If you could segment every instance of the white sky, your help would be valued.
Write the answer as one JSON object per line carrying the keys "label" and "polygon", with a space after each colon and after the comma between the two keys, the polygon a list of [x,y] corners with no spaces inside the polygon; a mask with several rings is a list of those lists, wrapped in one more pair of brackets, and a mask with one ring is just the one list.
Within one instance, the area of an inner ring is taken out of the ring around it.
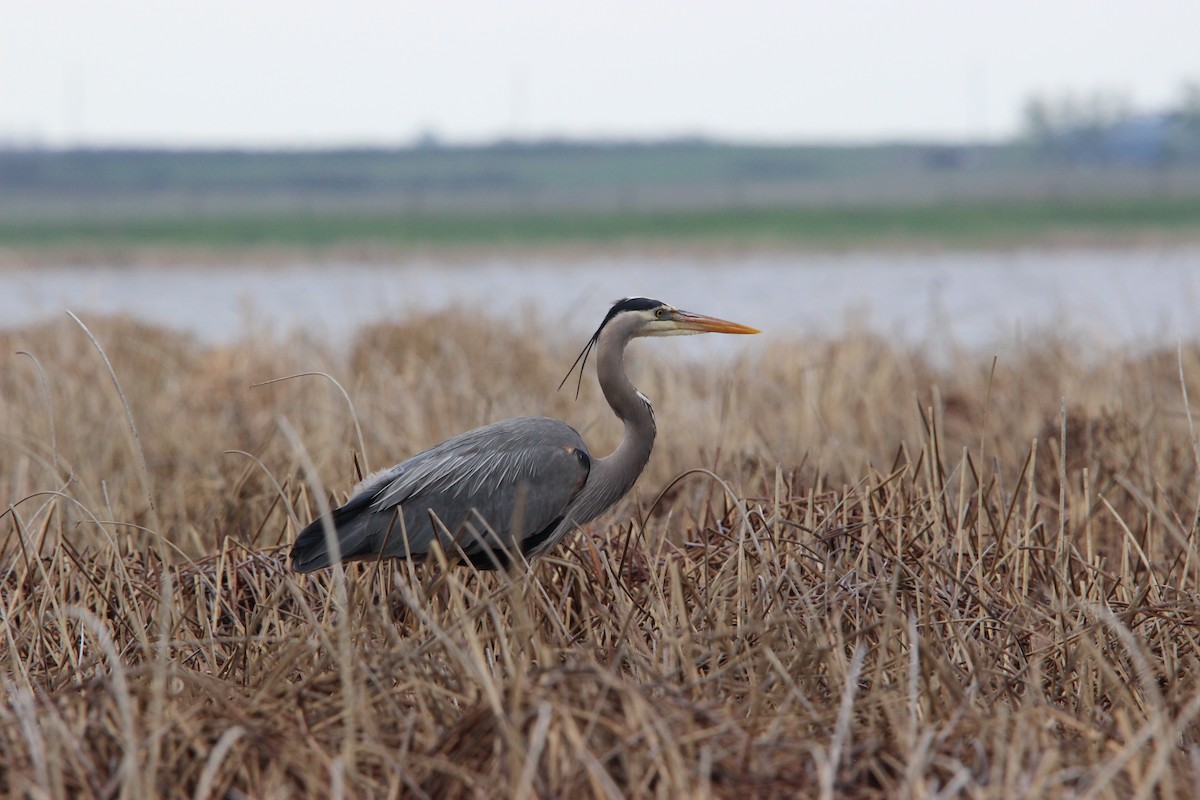
{"label": "white sky", "polygon": [[1200,81],[1200,0],[833,0],[794,2],[759,0],[606,0],[430,0],[424,3],[251,0],[4,0],[0,10],[0,143],[291,146],[405,143],[427,129],[450,141],[479,141],[501,136],[655,137],[691,134],[755,141],[1001,136],[1017,129],[1022,103],[1030,94],[1116,90],[1147,110],[1174,101],[1184,80]]}

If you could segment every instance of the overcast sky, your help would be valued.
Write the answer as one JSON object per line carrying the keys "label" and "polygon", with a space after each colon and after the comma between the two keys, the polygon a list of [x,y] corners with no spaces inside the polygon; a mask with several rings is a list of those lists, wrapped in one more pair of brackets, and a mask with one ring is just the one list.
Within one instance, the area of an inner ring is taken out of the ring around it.
{"label": "overcast sky", "polygon": [[421,3],[225,0],[185,3],[174,0],[4,0],[0,13],[0,142],[54,145],[301,146],[406,143],[427,130],[449,141],[480,141],[502,136],[653,137],[693,134],[752,141],[996,137],[1016,131],[1024,98],[1034,93],[1117,91],[1147,110],[1173,101],[1184,80],[1200,81],[1200,0],[932,0],[791,2],[759,0],[698,1],[440,0]]}

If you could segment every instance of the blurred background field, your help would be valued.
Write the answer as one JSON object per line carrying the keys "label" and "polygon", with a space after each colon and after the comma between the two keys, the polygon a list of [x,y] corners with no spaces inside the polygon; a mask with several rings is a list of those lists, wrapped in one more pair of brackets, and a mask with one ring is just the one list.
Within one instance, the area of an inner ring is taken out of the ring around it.
{"label": "blurred background field", "polygon": [[46,148],[15,144],[0,148],[0,257],[9,262],[136,258],[138,251],[233,260],[283,253],[300,260],[372,253],[375,259],[394,261],[426,249],[651,246],[837,248],[937,247],[1195,242],[1200,228],[1200,85],[1181,80],[1172,96],[1157,108],[1136,107],[1124,94],[1102,88],[1026,96],[1018,124],[1001,137],[980,134],[867,144],[757,142],[698,135],[621,138],[521,135],[483,143],[445,141],[428,132],[406,145],[297,148],[75,146]]}
{"label": "blurred background field", "polygon": [[1123,120],[1106,121],[1099,152],[1054,143],[1081,134],[1071,127],[1046,142],[1031,140],[1002,145],[755,146],[699,141],[593,143],[540,141],[488,145],[304,152],[140,151],[0,151],[0,253],[10,260],[87,256],[120,259],[146,247],[185,255],[236,258],[283,250],[296,258],[378,252],[374,258],[401,259],[414,249],[643,245],[847,248],[910,246],[972,247],[1053,244],[1195,241],[1200,233],[1200,111],[1185,110],[1164,131],[1147,133],[1149,153],[1127,152],[1118,145]]}
{"label": "blurred background field", "polygon": [[[1098,9],[1079,0],[993,4],[614,3],[603,10],[454,0],[448,4],[210,3],[202,11],[128,1],[54,6],[16,0],[1,36],[0,111],[0,793],[33,797],[1188,797],[1200,779],[1200,533],[1200,69],[1194,41],[1200,6],[1172,0]],[[589,372],[579,398],[554,388],[612,300],[636,293],[762,328],[762,337],[698,337],[632,345],[632,380],[655,403],[660,439],[635,492],[528,572],[483,575],[445,565],[366,564],[302,579],[286,570],[286,547],[325,502],[342,501],[358,478],[469,428],[519,414],[548,414],[575,425],[598,454],[620,435]]]}

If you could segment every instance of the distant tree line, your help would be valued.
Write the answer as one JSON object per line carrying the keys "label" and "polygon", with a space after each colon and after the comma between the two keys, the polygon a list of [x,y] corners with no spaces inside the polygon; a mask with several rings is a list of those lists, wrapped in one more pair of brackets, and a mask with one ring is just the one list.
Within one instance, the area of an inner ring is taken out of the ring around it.
{"label": "distant tree line", "polygon": [[1165,166],[1184,163],[1200,163],[1200,82],[1189,82],[1182,85],[1176,104],[1166,109],[1149,113],[1136,111],[1126,95],[1116,92],[1067,93],[1052,97],[1036,96],[1027,101],[1023,114],[1023,137],[1044,159],[1070,163],[1120,163],[1144,166]]}

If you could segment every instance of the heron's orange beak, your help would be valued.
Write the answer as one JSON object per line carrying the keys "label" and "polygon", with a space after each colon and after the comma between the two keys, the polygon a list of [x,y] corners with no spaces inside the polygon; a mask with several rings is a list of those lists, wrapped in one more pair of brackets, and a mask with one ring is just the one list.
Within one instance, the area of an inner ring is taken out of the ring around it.
{"label": "heron's orange beak", "polygon": [[674,320],[680,329],[699,332],[710,332],[734,334],[756,334],[761,332],[757,329],[737,323],[709,316],[683,311],[677,311],[674,316]]}

